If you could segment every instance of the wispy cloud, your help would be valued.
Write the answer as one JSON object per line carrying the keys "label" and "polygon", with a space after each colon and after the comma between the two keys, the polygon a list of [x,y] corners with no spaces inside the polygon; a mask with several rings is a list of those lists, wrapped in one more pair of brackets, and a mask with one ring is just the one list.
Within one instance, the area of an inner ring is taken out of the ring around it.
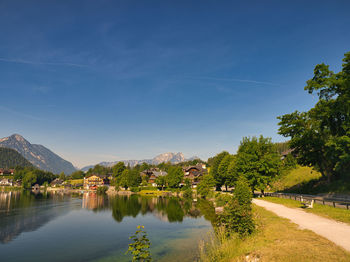
{"label": "wispy cloud", "polygon": [[274,86],[278,86],[280,85],[275,83],[269,82],[260,81],[254,80],[241,79],[231,78],[225,78],[207,77],[186,77],[191,79],[208,80],[219,81],[236,82],[240,82],[256,84],[261,84]]}
{"label": "wispy cloud", "polygon": [[0,60],[1,62],[14,63],[24,64],[37,65],[43,65],[62,66],[66,66],[75,67],[88,68],[89,66],[81,64],[72,63],[60,62],[45,62],[26,60],[21,59],[17,59],[1,58],[0,56]]}
{"label": "wispy cloud", "polygon": [[0,111],[4,111],[9,113],[12,114],[23,117],[33,120],[39,121],[44,120],[40,118],[32,115],[20,112],[12,109],[8,107],[2,106],[0,104]]}

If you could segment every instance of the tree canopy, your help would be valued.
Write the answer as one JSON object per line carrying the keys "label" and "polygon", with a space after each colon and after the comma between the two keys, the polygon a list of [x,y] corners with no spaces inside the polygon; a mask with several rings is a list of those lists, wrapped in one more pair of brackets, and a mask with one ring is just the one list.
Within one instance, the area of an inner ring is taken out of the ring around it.
{"label": "tree canopy", "polygon": [[271,138],[264,138],[262,135],[258,138],[254,137],[250,138],[246,137],[242,140],[238,150],[235,162],[234,171],[236,177],[241,176],[247,178],[249,184],[252,190],[259,189],[263,191],[267,186],[280,172],[281,160],[276,148],[275,144],[271,142]]}
{"label": "tree canopy", "polygon": [[347,52],[343,61],[342,70],[336,74],[330,70],[328,65],[323,63],[315,66],[313,78],[307,81],[305,90],[312,94],[316,93],[319,99],[315,106],[306,112],[295,112],[278,117],[280,126],[279,130],[279,134],[291,138],[290,145],[294,150],[293,153],[297,158],[298,162],[303,165],[313,165],[329,182],[333,176],[342,177],[350,177],[350,52]]}

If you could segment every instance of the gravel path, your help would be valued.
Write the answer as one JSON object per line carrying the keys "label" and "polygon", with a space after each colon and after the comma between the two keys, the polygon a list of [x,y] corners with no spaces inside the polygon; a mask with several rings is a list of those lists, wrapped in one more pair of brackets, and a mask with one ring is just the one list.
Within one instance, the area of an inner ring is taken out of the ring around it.
{"label": "gravel path", "polygon": [[277,204],[262,200],[253,199],[253,203],[277,214],[278,216],[286,218],[290,220],[294,223],[298,225],[303,229],[307,229],[312,231],[319,235],[324,237],[347,250],[350,251],[350,225],[332,220],[321,217],[301,210],[286,207],[280,204]]}

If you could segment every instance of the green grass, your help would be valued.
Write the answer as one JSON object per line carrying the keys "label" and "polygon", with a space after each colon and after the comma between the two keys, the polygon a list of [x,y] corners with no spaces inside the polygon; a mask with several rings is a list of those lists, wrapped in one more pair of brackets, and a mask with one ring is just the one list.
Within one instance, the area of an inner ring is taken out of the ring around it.
{"label": "green grass", "polygon": [[[314,204],[312,209],[302,209],[305,211],[311,213],[331,219],[350,224],[350,210],[343,209],[339,208],[335,208],[331,206],[324,205],[318,204]],[[296,200],[280,198],[276,197],[266,197],[262,199],[264,200],[275,203],[284,205],[285,206],[293,208],[301,208],[302,206],[301,202]]]}
{"label": "green grass", "polygon": [[269,261],[284,261],[288,262],[301,261],[322,261],[326,262],[341,261],[350,261],[350,253],[337,246],[332,242],[308,230],[301,230],[297,225],[290,222],[286,219],[279,217],[273,213],[255,205],[253,209],[256,222],[258,226],[255,233],[243,240],[233,237],[228,239],[222,238],[221,242],[214,238],[200,245],[201,254],[199,260],[205,262],[253,261],[256,257],[260,262]]}
{"label": "green grass", "polygon": [[137,193],[137,194],[141,195],[156,196],[161,196],[166,194],[170,191],[166,191],[150,190],[142,190]]}
{"label": "green grass", "polygon": [[317,180],[321,178],[321,174],[318,172],[309,167],[305,167],[299,166],[296,168],[291,170],[285,171],[285,173],[281,175],[281,177],[276,181],[272,184],[272,190],[275,191],[281,191],[290,188],[294,187],[297,185],[302,185],[312,180]]}
{"label": "green grass", "polygon": [[271,187],[271,191],[289,192],[293,193],[314,194],[325,193],[346,194],[350,194],[350,180],[335,180],[329,183],[322,178],[320,173],[309,167],[298,166],[297,168],[284,172],[279,179],[272,183]]}
{"label": "green grass", "polygon": [[68,181],[71,185],[82,184],[84,183],[84,179],[70,179],[72,180],[68,180]]}

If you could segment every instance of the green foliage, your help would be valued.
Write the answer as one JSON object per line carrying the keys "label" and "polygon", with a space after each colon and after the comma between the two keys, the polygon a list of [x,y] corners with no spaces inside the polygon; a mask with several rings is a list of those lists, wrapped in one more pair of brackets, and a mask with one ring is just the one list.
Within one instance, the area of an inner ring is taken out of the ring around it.
{"label": "green foliage", "polygon": [[295,157],[291,154],[289,154],[283,159],[282,163],[283,165],[283,169],[288,170],[289,170],[293,169],[297,167],[297,161]]}
{"label": "green foliage", "polygon": [[60,179],[64,181],[67,179],[66,174],[65,176],[64,172],[61,172],[59,175],[59,179]]}
{"label": "green foliage", "polygon": [[160,176],[156,178],[155,182],[157,185],[157,186],[162,188],[162,191],[166,185],[166,176]]}
{"label": "green foliage", "polygon": [[119,162],[112,167],[113,176],[116,178],[116,177],[120,177],[125,169],[126,169],[124,162]]}
{"label": "green foliage", "polygon": [[144,226],[137,226],[137,230],[133,236],[129,237],[133,242],[129,244],[129,247],[126,253],[131,253],[133,257],[132,256],[132,261],[144,261],[144,262],[148,261],[152,261],[152,259],[150,251],[150,246],[151,244],[149,239],[148,239],[146,231],[144,230]]}
{"label": "green foliage", "polygon": [[131,187],[130,190],[132,192],[136,192],[134,193],[139,192],[142,190],[138,187]]}
{"label": "green foliage", "polygon": [[228,202],[230,202],[232,198],[232,196],[228,194],[221,194],[219,193],[217,197],[215,199],[216,206],[219,207],[225,206]]}
{"label": "green foliage", "polygon": [[130,169],[132,170],[129,170],[128,177],[128,183],[129,187],[138,187],[140,184],[142,179],[138,170],[134,169]]}
{"label": "green foliage", "polygon": [[[234,181],[234,172],[232,172],[232,166],[236,165],[235,164],[235,158],[234,156],[229,154],[230,155],[226,155],[222,160],[219,165],[217,173],[218,173],[217,180],[218,184],[223,185],[225,185],[227,191],[227,186],[232,185]],[[228,169],[231,168],[230,170]]]}
{"label": "green foliage", "polygon": [[290,149],[289,141],[287,142],[285,142],[275,143],[277,152],[280,154],[281,154],[286,151]]}
{"label": "green foliage", "polygon": [[71,180],[72,179],[83,179],[85,174],[83,171],[79,170],[78,170],[74,172],[70,175]]}
{"label": "green foliage", "polygon": [[212,189],[216,184],[216,182],[212,175],[210,174],[205,174],[202,179],[199,183],[197,187],[197,191],[200,195],[202,198],[206,198]]}
{"label": "green foliage", "polygon": [[99,194],[106,194],[106,193],[108,189],[108,187],[106,186],[99,186],[96,191],[98,195]]}
{"label": "green foliage", "polygon": [[[14,180],[20,180],[24,180],[24,184],[23,181],[22,182],[23,186],[29,188],[32,184],[36,183],[40,184],[41,185],[46,182],[49,183],[54,180],[57,176],[50,172],[37,169],[33,167],[16,167],[16,169],[14,175]],[[30,181],[31,185],[30,186],[26,183]],[[35,181],[31,182],[31,180],[34,180],[34,175],[35,177]],[[27,175],[30,173],[32,174],[28,177]],[[25,180],[26,175],[27,176],[27,177]]]}
{"label": "green foliage", "polygon": [[120,186],[125,188],[126,190],[129,186],[129,175],[130,171],[129,169],[125,169],[122,173],[118,180],[117,179],[117,184]]}
{"label": "green foliage", "polygon": [[33,172],[29,172],[25,174],[22,180],[22,184],[24,188],[31,188],[31,186],[37,182],[37,177],[35,173]]}
{"label": "green foliage", "polygon": [[174,188],[178,188],[182,180],[183,180],[184,174],[181,167],[175,166],[170,166],[168,171],[168,175],[166,177],[167,183],[169,187]]}
{"label": "green foliage", "polygon": [[220,188],[223,184],[223,180],[220,176],[219,171],[219,167],[221,163],[221,162],[225,157],[229,155],[229,153],[225,151],[222,152],[218,154],[209,161],[208,159],[208,163],[209,162],[211,166],[210,171],[211,176],[215,179],[217,189],[221,189]]}
{"label": "green foliage", "polygon": [[313,165],[329,183],[333,177],[349,178],[350,174],[350,51],[345,56],[342,71],[335,73],[330,70],[328,65],[322,64],[316,65],[313,78],[308,80],[305,88],[310,94],[317,93],[319,99],[315,106],[306,112],[295,112],[278,117],[280,127],[278,133],[286,137],[291,137],[290,146],[294,149],[293,153],[297,158],[299,164],[308,166]]}
{"label": "green foliage", "polygon": [[89,169],[86,174],[88,175],[93,174],[106,175],[110,172],[110,168],[102,166],[103,165],[95,165],[94,167]]}
{"label": "green foliage", "polygon": [[16,150],[8,148],[0,147],[0,167],[3,168],[14,168],[18,166],[23,167],[33,167],[33,165],[19,153]]}
{"label": "green foliage", "polygon": [[236,157],[235,164],[235,172],[236,176],[243,176],[247,178],[250,186],[252,190],[259,189],[262,191],[267,187],[280,172],[281,162],[280,157],[277,152],[274,144],[272,143],[270,138],[265,138],[261,135],[259,139],[255,137],[251,138],[246,137],[242,140]]}
{"label": "green foliage", "polygon": [[192,198],[192,192],[193,194],[191,187],[187,187],[187,189],[186,187],[183,193],[184,198]]}
{"label": "green foliage", "polygon": [[227,205],[225,205],[223,213],[219,215],[218,220],[218,224],[220,227],[224,227],[226,235],[229,236],[233,234],[238,234],[241,238],[246,236],[250,234],[254,231],[255,227],[252,215],[252,211],[251,202],[252,196],[250,188],[246,179],[241,176],[236,183],[235,187],[234,196],[228,201]]}

